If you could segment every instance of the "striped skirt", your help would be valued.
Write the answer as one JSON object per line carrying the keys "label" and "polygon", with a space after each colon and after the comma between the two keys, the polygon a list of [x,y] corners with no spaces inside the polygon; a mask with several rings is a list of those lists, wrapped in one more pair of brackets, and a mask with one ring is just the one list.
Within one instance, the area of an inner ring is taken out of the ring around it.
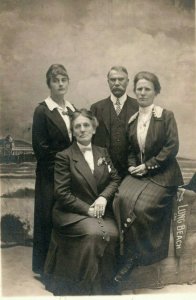
{"label": "striped skirt", "polygon": [[130,175],[128,175],[122,182],[116,195],[113,203],[115,216],[118,224],[121,238],[121,254],[123,254],[125,260],[131,257],[137,257],[140,265],[146,265],[154,263],[167,257],[168,252],[172,206],[173,199],[176,192],[176,187],[168,188],[160,186],[151,181],[147,178],[136,178]]}

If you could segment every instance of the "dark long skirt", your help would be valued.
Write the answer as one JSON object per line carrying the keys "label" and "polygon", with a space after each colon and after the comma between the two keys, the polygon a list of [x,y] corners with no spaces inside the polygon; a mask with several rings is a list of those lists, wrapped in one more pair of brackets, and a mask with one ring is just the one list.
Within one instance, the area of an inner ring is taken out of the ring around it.
{"label": "dark long skirt", "polygon": [[45,260],[47,255],[48,250],[51,236],[52,226],[52,209],[54,202],[54,170],[53,165],[45,164],[38,164],[36,172],[35,196],[34,215],[34,222],[33,245],[32,268],[34,272],[39,274],[43,274]]}
{"label": "dark long skirt", "polygon": [[122,182],[119,188],[119,191],[114,200],[114,210],[121,236],[121,248],[125,263],[128,258],[136,258],[139,265],[146,265],[154,263],[167,257],[169,244],[170,229],[172,206],[173,198],[176,192],[176,187],[166,188],[158,185],[146,178],[138,179],[128,175]]}
{"label": "dark long skirt", "polygon": [[45,265],[45,273],[49,279],[49,285],[45,287],[50,290],[55,295],[86,295],[113,294],[113,278],[116,272],[116,254],[118,243],[118,235],[119,237],[117,226],[114,220],[108,217],[101,219],[87,217],[87,218],[68,226],[57,229],[53,229],[50,246]]}

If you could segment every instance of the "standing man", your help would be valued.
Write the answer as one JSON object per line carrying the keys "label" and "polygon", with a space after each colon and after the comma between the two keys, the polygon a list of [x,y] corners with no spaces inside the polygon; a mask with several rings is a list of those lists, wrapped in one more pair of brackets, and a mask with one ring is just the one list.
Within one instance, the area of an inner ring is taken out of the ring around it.
{"label": "standing man", "polygon": [[125,67],[121,66],[113,66],[109,71],[107,76],[111,94],[108,98],[101,100],[95,103],[91,106],[91,110],[97,118],[99,123],[93,142],[96,145],[107,148],[114,165],[114,166],[118,171],[120,176],[123,177],[127,174],[127,157],[128,147],[126,135],[126,131],[129,119],[138,109],[138,105],[136,100],[130,97],[126,94],[126,90],[129,82],[128,73]]}

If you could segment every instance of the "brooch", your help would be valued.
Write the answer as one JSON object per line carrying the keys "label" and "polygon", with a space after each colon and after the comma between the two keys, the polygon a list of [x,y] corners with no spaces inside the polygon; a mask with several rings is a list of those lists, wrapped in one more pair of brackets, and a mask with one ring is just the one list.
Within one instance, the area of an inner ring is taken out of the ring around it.
{"label": "brooch", "polygon": [[105,157],[100,157],[97,162],[97,166],[106,165],[107,165],[107,163]]}
{"label": "brooch", "polygon": [[111,168],[109,164],[107,162],[105,157],[100,157],[97,162],[97,166],[106,165],[107,165],[108,169],[109,174],[111,172]]}

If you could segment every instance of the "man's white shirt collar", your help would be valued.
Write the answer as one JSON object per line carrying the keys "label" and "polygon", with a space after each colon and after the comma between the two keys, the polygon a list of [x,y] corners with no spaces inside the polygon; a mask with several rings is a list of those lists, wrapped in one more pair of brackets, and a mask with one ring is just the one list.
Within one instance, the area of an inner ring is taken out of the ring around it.
{"label": "man's white shirt collar", "polygon": [[119,99],[121,106],[121,108],[124,104],[127,98],[127,94],[126,93],[122,95],[122,96],[118,98],[111,93],[111,100],[115,106],[116,102],[116,100]]}

